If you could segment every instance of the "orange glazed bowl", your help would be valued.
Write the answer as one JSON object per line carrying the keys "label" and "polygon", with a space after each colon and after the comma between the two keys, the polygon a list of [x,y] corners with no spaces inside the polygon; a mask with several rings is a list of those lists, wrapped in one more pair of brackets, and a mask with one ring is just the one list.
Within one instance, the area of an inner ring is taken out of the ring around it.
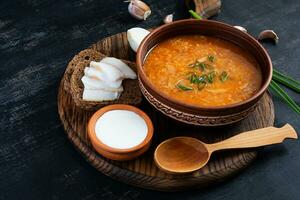
{"label": "orange glazed bowl", "polygon": [[[228,24],[210,20],[202,20],[188,19],[178,21],[158,27],[154,30],[143,40],[138,49],[136,59],[140,89],[145,97],[157,110],[174,119],[189,124],[203,126],[217,126],[235,123],[245,118],[250,113],[254,111],[255,107],[266,91],[271,80],[272,76],[272,65],[271,60],[268,54],[261,44],[254,38],[248,34],[241,31]],[[144,63],[150,51],[159,43],[169,38],[180,35],[188,35],[193,34],[216,37],[238,46],[254,58],[261,74],[261,83],[259,88],[252,96],[245,100],[235,103],[222,106],[201,106],[194,104],[181,101],[161,91],[150,81],[145,72],[144,67]]]}

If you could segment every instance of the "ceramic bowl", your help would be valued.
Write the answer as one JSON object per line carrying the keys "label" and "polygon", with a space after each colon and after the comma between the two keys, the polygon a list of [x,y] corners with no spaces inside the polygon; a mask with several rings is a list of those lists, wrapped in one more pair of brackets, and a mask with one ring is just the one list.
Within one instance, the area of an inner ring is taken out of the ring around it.
{"label": "ceramic bowl", "polygon": [[[93,114],[89,121],[87,129],[89,138],[90,138],[91,143],[94,148],[98,153],[107,158],[114,160],[130,160],[135,158],[147,151],[150,146],[153,134],[153,126],[152,122],[146,113],[145,113],[141,110],[133,106],[122,104],[113,104],[115,105],[110,105],[102,108]],[[114,110],[126,110],[134,112],[144,119],[147,125],[148,131],[146,137],[143,142],[138,145],[131,148],[125,149],[121,149],[113,148],[103,143],[97,138],[95,130],[95,126],[98,119],[105,113]]]}
{"label": "ceramic bowl", "polygon": [[[138,71],[140,89],[147,100],[158,110],[164,114],[179,121],[189,124],[204,126],[216,126],[230,124],[241,120],[254,110],[258,102],[266,91],[271,80],[272,74],[272,64],[269,56],[261,44],[254,38],[248,34],[241,31],[228,24],[210,20],[199,20],[190,19],[186,20],[182,20],[161,26],[151,32],[142,42],[139,47],[136,60]],[[143,64],[148,52],[156,45],[167,38],[178,35],[183,35],[186,34],[198,34],[211,36],[223,39],[239,46],[243,49],[251,54],[258,62],[262,75],[262,83],[259,91],[250,98],[241,102],[225,106],[207,107],[203,107],[187,104],[177,100],[164,94],[160,91],[150,82],[145,73],[143,68]]]}

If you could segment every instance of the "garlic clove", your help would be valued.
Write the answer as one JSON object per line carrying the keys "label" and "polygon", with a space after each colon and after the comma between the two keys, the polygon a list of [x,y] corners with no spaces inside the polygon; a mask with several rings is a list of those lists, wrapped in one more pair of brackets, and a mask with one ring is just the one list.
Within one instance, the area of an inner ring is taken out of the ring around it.
{"label": "garlic clove", "polygon": [[147,30],[142,28],[136,27],[134,28],[132,28],[127,31],[127,37],[129,44],[133,51],[137,52],[137,50],[139,46],[142,41],[150,32]]}
{"label": "garlic clove", "polygon": [[271,39],[273,39],[276,44],[278,43],[279,38],[277,34],[272,30],[265,30],[261,32],[258,37],[258,40]]}
{"label": "garlic clove", "polygon": [[128,6],[128,11],[132,17],[133,17],[139,20],[145,20],[150,16],[151,12],[150,7],[145,3],[139,0],[130,0],[130,2]]}
{"label": "garlic clove", "polygon": [[163,20],[163,21],[165,24],[173,22],[173,15],[175,14],[170,14],[166,16],[165,17]]}
{"label": "garlic clove", "polygon": [[234,28],[238,29],[243,32],[247,33],[247,31],[244,27],[240,26],[234,26]]}

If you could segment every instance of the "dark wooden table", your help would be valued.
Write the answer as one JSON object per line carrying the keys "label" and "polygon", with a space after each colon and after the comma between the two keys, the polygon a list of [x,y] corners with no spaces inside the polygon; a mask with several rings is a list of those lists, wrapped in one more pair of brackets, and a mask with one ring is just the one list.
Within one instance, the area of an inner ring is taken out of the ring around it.
{"label": "dark wooden table", "polygon": [[[140,189],[117,182],[99,173],[82,158],[66,137],[58,117],[56,99],[58,84],[68,62],[75,53],[106,36],[124,31],[134,26],[139,26],[148,28],[159,25],[164,15],[171,13],[175,10],[180,17],[185,17],[185,11],[178,0],[150,0],[146,1],[151,7],[153,12],[150,18],[145,22],[136,21],[128,15],[126,4],[119,0],[83,0],[61,1],[39,0],[2,0],[0,4],[0,111],[1,129],[0,136],[0,199],[104,199],[108,200],[155,199],[202,199],[225,200],[257,199],[264,200],[286,199],[293,200],[300,199],[300,141],[288,141],[283,144],[265,148],[259,152],[258,158],[254,164],[246,170],[230,180],[205,190],[176,193],[165,193]],[[300,12],[300,1],[294,0],[283,1],[279,0],[269,0],[265,1],[255,0],[223,0],[222,11],[215,19],[234,25],[240,25],[246,27],[251,34],[256,35],[263,29],[273,29],[280,35],[279,45],[264,44],[272,58],[274,66],[282,71],[300,79]],[[276,125],[280,126],[288,122],[300,132],[300,117],[275,97],[274,101],[276,110]],[[300,96],[288,90],[289,94],[300,104]]]}

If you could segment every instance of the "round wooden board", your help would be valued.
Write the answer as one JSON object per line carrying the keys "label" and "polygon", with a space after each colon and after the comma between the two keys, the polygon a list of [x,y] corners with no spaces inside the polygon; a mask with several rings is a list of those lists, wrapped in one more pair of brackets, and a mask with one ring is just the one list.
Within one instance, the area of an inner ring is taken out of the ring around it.
{"label": "round wooden board", "polygon": [[[241,122],[223,127],[212,127],[208,128],[191,126],[173,120],[156,111],[144,98],[141,108],[149,115],[153,122],[155,130],[152,144],[150,150],[140,157],[132,161],[120,162],[107,159],[103,157],[93,150],[86,132],[86,126],[89,119],[93,112],[83,110],[76,106],[69,92],[65,90],[63,86],[65,79],[63,76],[59,89],[58,96],[58,111],[66,133],[68,137],[74,145],[90,164],[104,174],[117,180],[136,186],[155,190],[174,191],[205,187],[212,183],[217,183],[233,175],[250,164],[257,155],[257,149],[231,150],[214,153],[208,164],[203,168],[193,173],[181,175],[166,174],[157,168],[153,160],[153,151],[158,144],[168,138],[182,135],[195,137],[207,143],[210,143],[219,141],[244,131],[271,126],[274,124],[274,109],[272,99],[268,93],[265,94],[258,104],[254,112]],[[113,36],[105,38],[90,47],[107,55],[129,60],[134,60],[134,53],[129,49],[127,41],[126,33],[120,33]]]}

